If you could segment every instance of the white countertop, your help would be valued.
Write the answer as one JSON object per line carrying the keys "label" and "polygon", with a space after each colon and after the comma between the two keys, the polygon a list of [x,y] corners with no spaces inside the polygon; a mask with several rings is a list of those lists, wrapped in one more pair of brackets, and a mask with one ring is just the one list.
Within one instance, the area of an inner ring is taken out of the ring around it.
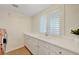
{"label": "white countertop", "polygon": [[56,36],[52,37],[39,34],[35,33],[37,34],[33,33],[26,33],[24,34],[29,35],[36,38],[47,42],[58,46],[69,50],[78,54],[79,54],[79,43],[75,42],[74,40],[68,39],[68,38],[64,36],[63,37],[59,36],[61,37]]}

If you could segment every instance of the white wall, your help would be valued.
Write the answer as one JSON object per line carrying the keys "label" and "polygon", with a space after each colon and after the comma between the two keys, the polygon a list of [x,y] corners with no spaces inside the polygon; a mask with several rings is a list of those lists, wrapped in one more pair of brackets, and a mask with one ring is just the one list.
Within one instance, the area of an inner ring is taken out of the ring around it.
{"label": "white wall", "polygon": [[[26,32],[31,32],[31,30],[34,32],[39,32],[39,17],[42,15],[49,15],[49,13],[50,13],[54,10],[58,9],[61,10],[61,11],[63,15],[62,15],[62,19],[64,19],[64,14],[63,14],[64,12],[63,5],[53,5],[51,6],[47,9],[44,10],[31,18],[32,17],[25,16],[21,14],[9,9],[10,10],[4,9],[3,10],[0,6],[0,28],[5,28],[6,29],[8,34],[8,38],[7,51],[10,51],[23,46],[24,44],[23,33]],[[65,5],[65,35],[69,36],[73,36],[70,34],[70,30],[73,28],[75,28],[79,26],[79,5]],[[33,17],[33,21],[32,19]],[[31,26],[32,24],[32,28]]]}
{"label": "white wall", "polygon": [[33,19],[32,23],[33,21],[33,27],[32,25],[33,29],[32,31],[35,32],[39,32],[40,26],[39,28],[40,24],[39,26],[40,22],[40,17],[44,15],[48,16],[50,14],[54,11],[57,11],[61,13],[61,21],[65,20],[64,19],[64,5],[60,4],[61,5],[57,4],[59,5],[54,4],[56,5],[52,5],[46,9],[42,11],[36,15],[32,17]]}
{"label": "white wall", "polygon": [[71,5],[65,5],[65,34],[68,36],[75,37],[70,33],[71,31],[71,29],[79,28],[79,5],[75,4],[77,5],[73,4],[74,5],[69,4]]}
{"label": "white wall", "polygon": [[26,32],[30,32],[31,30],[31,17],[26,16],[22,15],[21,14],[11,10],[5,9],[0,8],[0,28],[5,28],[7,31],[8,35],[8,39],[7,48],[6,52],[13,50],[17,48],[23,47],[24,46],[24,42],[23,33]]}
{"label": "white wall", "polygon": [[[64,29],[63,27],[65,36],[69,37],[67,36],[71,37],[69,38],[74,37],[73,34],[70,33],[72,28],[79,28],[79,5],[65,5],[65,8],[63,4],[62,5],[53,5],[48,8],[45,10],[44,10],[35,16],[33,16],[33,32],[39,32],[39,23],[40,21],[39,20],[41,15],[47,15],[54,10],[60,9],[62,13],[62,18],[65,22],[64,25]],[[63,15],[63,13],[64,13],[64,14]]]}

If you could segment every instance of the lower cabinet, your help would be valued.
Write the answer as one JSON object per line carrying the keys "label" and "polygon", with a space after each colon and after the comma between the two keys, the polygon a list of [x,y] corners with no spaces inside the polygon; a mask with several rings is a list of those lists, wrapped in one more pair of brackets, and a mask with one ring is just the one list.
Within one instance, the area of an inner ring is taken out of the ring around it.
{"label": "lower cabinet", "polygon": [[54,54],[57,55],[75,55],[75,53],[63,48],[50,44],[50,55]]}
{"label": "lower cabinet", "polygon": [[56,46],[54,45],[39,39],[26,35],[24,35],[24,40],[25,38],[24,42],[25,46],[35,55],[74,55],[76,54],[66,49],[62,48],[58,46]]}
{"label": "lower cabinet", "polygon": [[38,48],[39,54],[40,55],[49,55],[50,51],[49,48],[48,43],[44,42],[46,41],[39,40],[38,42],[39,50]]}
{"label": "lower cabinet", "polygon": [[38,51],[39,53],[37,54],[42,55],[49,55],[49,49],[45,47],[41,46],[40,45]]}
{"label": "lower cabinet", "polygon": [[38,39],[32,37],[27,35],[24,35],[24,45],[33,53],[31,54],[38,55]]}

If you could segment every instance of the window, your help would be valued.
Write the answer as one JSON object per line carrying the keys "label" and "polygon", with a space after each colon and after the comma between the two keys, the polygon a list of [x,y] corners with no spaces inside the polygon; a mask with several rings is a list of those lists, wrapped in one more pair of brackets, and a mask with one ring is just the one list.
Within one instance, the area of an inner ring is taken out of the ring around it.
{"label": "window", "polygon": [[59,35],[60,33],[60,18],[58,14],[59,13],[55,13],[51,14],[48,18],[48,26],[47,31],[49,32],[46,32],[50,35]]}
{"label": "window", "polygon": [[41,16],[40,21],[40,32],[42,33],[46,33],[46,22],[47,24],[46,16]]}
{"label": "window", "polygon": [[[41,16],[40,21],[40,32],[43,33],[47,33],[49,35],[61,35],[61,28],[64,28],[62,27],[61,27],[60,14],[55,12],[55,13],[50,14],[52,15],[46,16]],[[63,31],[62,30],[62,32],[63,32]]]}

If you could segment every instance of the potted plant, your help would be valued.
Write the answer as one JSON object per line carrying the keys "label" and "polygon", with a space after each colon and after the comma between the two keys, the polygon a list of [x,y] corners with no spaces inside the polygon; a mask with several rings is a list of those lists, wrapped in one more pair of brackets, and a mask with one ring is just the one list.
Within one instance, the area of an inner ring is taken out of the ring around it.
{"label": "potted plant", "polygon": [[71,31],[72,34],[79,35],[79,27],[78,29],[72,30]]}
{"label": "potted plant", "polygon": [[73,30],[72,28],[71,33],[76,35],[73,36],[76,43],[79,43],[79,28]]}

